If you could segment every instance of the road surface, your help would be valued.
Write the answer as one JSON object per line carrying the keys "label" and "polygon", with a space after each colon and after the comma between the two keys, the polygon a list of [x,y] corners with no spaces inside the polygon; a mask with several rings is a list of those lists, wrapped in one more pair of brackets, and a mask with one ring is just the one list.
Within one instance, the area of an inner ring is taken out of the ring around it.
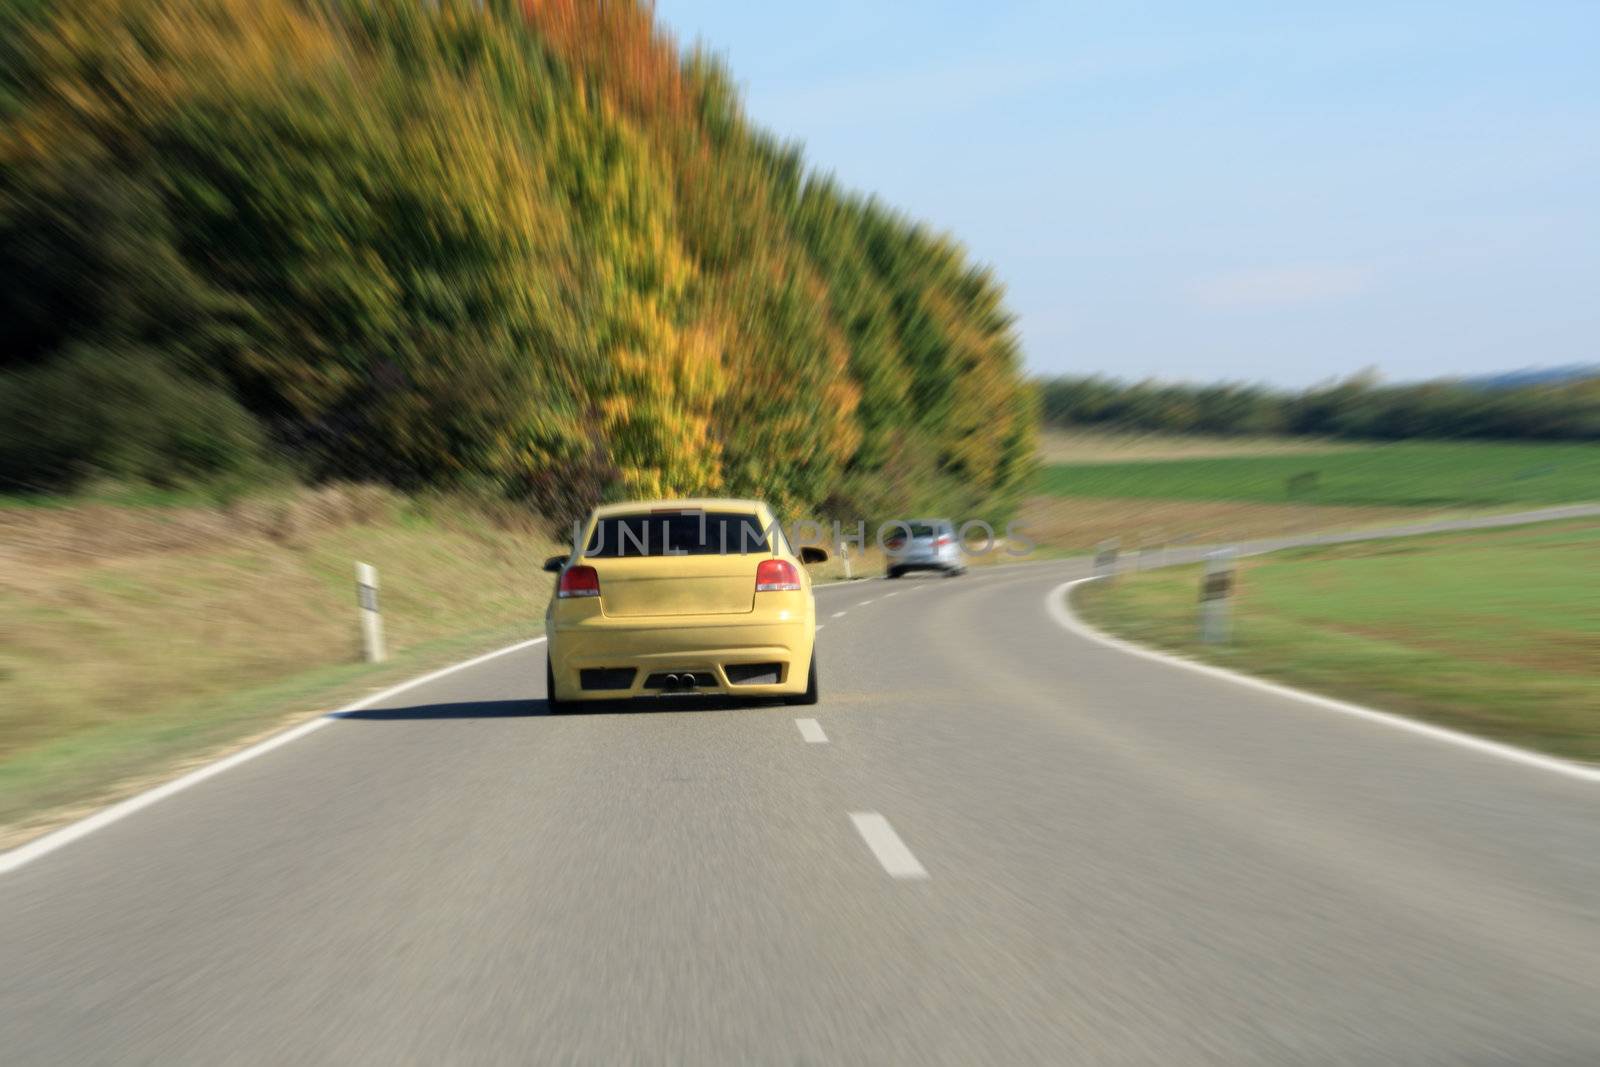
{"label": "road surface", "polygon": [[1060,628],[1046,595],[1086,565],[1068,562],[819,588],[824,698],[818,707],[682,708],[550,716],[542,703],[543,645],[496,657],[339,720],[0,876],[0,1060],[7,1064],[132,1063],[1431,1064],[1592,1064],[1600,1061],[1600,787],[1135,657]]}

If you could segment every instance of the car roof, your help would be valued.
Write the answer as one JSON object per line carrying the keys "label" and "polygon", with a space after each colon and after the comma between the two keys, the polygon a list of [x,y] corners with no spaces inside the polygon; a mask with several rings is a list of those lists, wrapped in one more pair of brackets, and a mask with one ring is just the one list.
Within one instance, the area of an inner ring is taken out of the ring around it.
{"label": "car roof", "polygon": [[601,505],[594,509],[593,518],[600,518],[622,514],[632,514],[660,509],[669,509],[746,512],[756,514],[770,511],[763,502],[749,499],[699,497],[692,498],[637,500]]}

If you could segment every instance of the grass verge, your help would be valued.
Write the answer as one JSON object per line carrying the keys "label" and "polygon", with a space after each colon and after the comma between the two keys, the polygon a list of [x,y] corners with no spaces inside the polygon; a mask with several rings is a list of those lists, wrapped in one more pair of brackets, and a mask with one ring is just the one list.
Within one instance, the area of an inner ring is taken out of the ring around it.
{"label": "grass verge", "polygon": [[[68,816],[169,776],[182,767],[270,731],[293,719],[341,705],[371,689],[539,633],[552,579],[539,566],[556,550],[535,524],[478,512],[466,501],[404,499],[376,490],[347,488],[229,509],[90,505],[0,512],[4,565],[0,570],[0,842],[12,842]],[[390,662],[377,666],[360,663],[353,566],[357,559],[377,565]]]}
{"label": "grass verge", "polygon": [[[220,697],[180,702],[158,713],[110,721],[91,729],[75,732],[0,762],[0,851],[8,848],[314,716],[334,710],[369,693],[541,633],[541,622],[473,632],[409,647],[381,665],[347,663],[305,670],[271,683],[239,690]],[[530,675],[529,694],[541,683]]]}
{"label": "grass verge", "polygon": [[1198,567],[1185,567],[1130,575],[1078,589],[1074,606],[1089,622],[1118,636],[1326,694],[1402,713],[1493,739],[1577,760],[1600,762],[1600,524],[1591,520],[1294,550],[1241,561],[1232,642],[1218,647],[1200,644],[1197,633]]}

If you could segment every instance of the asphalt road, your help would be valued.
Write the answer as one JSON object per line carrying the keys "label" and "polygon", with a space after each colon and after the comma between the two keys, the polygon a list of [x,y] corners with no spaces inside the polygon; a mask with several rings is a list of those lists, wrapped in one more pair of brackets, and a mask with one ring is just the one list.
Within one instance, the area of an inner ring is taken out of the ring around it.
{"label": "asphalt road", "polygon": [[431,682],[220,774],[0,878],[0,1060],[7,1064],[445,1063],[1592,1064],[1600,1061],[1600,787],[1140,659],[1061,629],[1046,608],[1047,592],[1085,567],[1070,562],[819,589],[824,697],[819,707],[681,707],[552,717],[542,703],[542,645]]}

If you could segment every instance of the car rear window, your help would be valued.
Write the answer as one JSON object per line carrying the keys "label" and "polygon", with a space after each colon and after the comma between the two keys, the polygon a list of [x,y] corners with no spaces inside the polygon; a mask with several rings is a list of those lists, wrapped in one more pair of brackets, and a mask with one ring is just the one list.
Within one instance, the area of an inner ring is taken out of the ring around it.
{"label": "car rear window", "polygon": [[748,513],[673,511],[606,516],[598,520],[583,554],[590,558],[626,558],[676,555],[767,554],[772,551],[768,536],[755,516]]}
{"label": "car rear window", "polygon": [[917,539],[934,538],[937,534],[934,524],[925,522],[913,522],[909,524],[911,537]]}

